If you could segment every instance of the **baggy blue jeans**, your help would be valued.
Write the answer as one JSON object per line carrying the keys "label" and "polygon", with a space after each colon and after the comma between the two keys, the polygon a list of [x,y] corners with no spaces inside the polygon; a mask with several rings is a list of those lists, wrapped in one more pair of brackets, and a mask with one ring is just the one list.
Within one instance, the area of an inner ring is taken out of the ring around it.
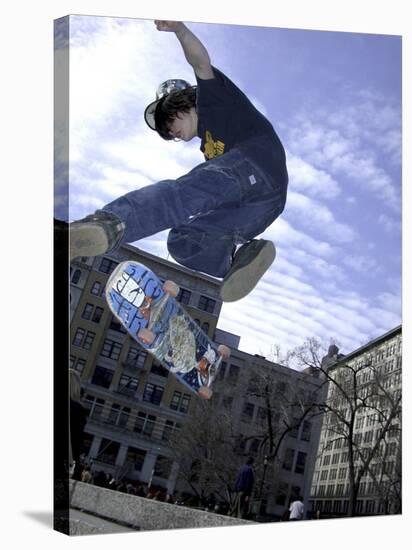
{"label": "baggy blue jeans", "polygon": [[167,244],[169,252],[177,262],[192,269],[222,278],[230,269],[235,246],[246,242],[263,232],[281,213],[285,205],[287,180],[279,183],[270,182],[264,173],[242,152],[235,148],[227,153],[199,165],[185,175],[174,180],[164,180],[137,190],[130,192],[106,205],[103,209],[117,216],[126,226],[124,235],[120,244],[134,242],[164,230],[170,228]]}

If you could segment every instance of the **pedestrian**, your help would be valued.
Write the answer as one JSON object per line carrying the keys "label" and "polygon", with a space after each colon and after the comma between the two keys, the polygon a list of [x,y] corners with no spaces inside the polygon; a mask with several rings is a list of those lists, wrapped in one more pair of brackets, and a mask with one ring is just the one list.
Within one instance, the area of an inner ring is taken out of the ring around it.
{"label": "pedestrian", "polygon": [[74,467],[73,470],[72,478],[76,480],[81,480],[81,476],[82,468],[80,458],[85,426],[87,421],[87,412],[81,403],[81,385],[79,373],[73,369],[69,369],[69,386],[70,398],[69,417],[70,425],[69,423],[70,439],[71,459],[70,461]]}
{"label": "pedestrian", "polygon": [[236,480],[234,489],[235,491],[235,495],[230,514],[239,518],[243,518],[249,513],[250,500],[254,484],[254,472],[252,466],[254,461],[252,457],[249,457],[244,465],[240,469]]}
{"label": "pedestrian", "polygon": [[290,515],[289,514],[289,519],[290,521],[294,521],[303,519],[304,509],[304,507],[301,496],[297,496],[295,500],[291,502],[289,509]]}
{"label": "pedestrian", "polygon": [[89,483],[92,484],[93,482],[93,475],[92,477],[90,466],[86,465],[83,470],[82,474],[81,475],[81,481],[85,483]]}
{"label": "pedestrian", "polygon": [[275,258],[275,247],[271,241],[255,238],[269,227],[285,208],[288,178],[284,148],[272,125],[254,106],[242,91],[222,72],[212,65],[206,48],[184,23],[173,21],[155,21],[158,31],[173,32],[181,44],[185,57],[194,70],[197,86],[191,86],[188,82],[178,79],[167,80],[159,86],[155,100],[148,105],[144,114],[146,124],[163,139],[188,142],[196,137],[201,139],[200,148],[206,160],[178,179],[167,179],[131,192],[116,199],[91,215],[70,224],[70,258],[104,254],[122,244],[134,242],[169,228],[167,244],[171,256],[179,263],[194,270],[223,279],[220,290],[221,300],[230,302],[242,298],[253,289]]}

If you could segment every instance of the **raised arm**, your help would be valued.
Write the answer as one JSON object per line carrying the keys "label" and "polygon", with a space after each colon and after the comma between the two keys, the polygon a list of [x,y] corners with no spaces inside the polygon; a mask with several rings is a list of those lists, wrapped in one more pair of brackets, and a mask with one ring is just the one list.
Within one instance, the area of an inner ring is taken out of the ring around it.
{"label": "raised arm", "polygon": [[214,75],[209,55],[206,49],[199,39],[181,22],[171,21],[162,21],[156,20],[155,25],[159,31],[174,32],[180,43],[186,58],[188,62],[192,67],[196,75],[201,79],[207,80],[214,78]]}

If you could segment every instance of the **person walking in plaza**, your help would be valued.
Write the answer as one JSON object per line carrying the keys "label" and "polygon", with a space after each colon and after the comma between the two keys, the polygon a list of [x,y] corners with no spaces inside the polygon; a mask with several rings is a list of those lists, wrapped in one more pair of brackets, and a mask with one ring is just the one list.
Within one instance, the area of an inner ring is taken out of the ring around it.
{"label": "person walking in plaza", "polygon": [[240,469],[236,480],[234,489],[236,494],[230,513],[230,515],[240,518],[244,518],[249,512],[250,501],[253,489],[255,477],[252,466],[254,461],[252,457],[249,457],[245,464]]}
{"label": "person walking in plaza", "polygon": [[69,447],[70,461],[74,466],[72,478],[76,480],[81,480],[82,467],[80,458],[83,440],[85,426],[87,422],[87,412],[81,402],[81,397],[82,391],[79,373],[73,369],[69,369],[69,385],[70,397],[69,420],[69,431],[70,435],[69,440]]}
{"label": "person walking in plaza", "polygon": [[159,86],[155,100],[148,105],[144,114],[147,125],[163,139],[188,142],[197,137],[201,139],[200,147],[205,160],[186,174],[174,180],[164,180],[131,192],[113,201],[94,213],[70,224],[70,258],[104,254],[125,243],[131,243],[170,228],[167,243],[168,251],[178,263],[197,271],[222,279],[220,290],[221,300],[229,302],[241,299],[253,289],[275,259],[275,246],[271,241],[255,238],[267,229],[285,208],[288,178],[284,148],[272,125],[254,106],[242,91],[222,72],[212,65],[206,48],[184,23],[173,21],[155,21],[158,31],[174,33],[181,45],[186,59],[193,69],[197,85],[193,86],[181,79],[166,80]]}
{"label": "person walking in plaza", "polygon": [[301,496],[298,496],[295,500],[291,502],[289,509],[290,514],[289,516],[289,520],[292,521],[301,520],[303,519],[304,511],[304,506],[302,500],[303,500]]}

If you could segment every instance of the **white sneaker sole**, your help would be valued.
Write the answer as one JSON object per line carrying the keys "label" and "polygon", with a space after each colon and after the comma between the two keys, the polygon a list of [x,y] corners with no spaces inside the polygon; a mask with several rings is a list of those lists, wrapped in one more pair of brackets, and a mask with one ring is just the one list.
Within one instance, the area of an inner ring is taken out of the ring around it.
{"label": "white sneaker sole", "polygon": [[73,224],[69,229],[70,261],[77,257],[86,256],[97,256],[103,254],[108,250],[109,244],[106,234],[103,228],[99,225],[88,222],[88,223]]}
{"label": "white sneaker sole", "polygon": [[276,256],[276,250],[275,246],[272,242],[268,241],[257,256],[247,265],[237,270],[222,286],[220,290],[220,296],[223,302],[233,302],[241,299],[248,295],[255,287],[261,278],[273,262]]}

